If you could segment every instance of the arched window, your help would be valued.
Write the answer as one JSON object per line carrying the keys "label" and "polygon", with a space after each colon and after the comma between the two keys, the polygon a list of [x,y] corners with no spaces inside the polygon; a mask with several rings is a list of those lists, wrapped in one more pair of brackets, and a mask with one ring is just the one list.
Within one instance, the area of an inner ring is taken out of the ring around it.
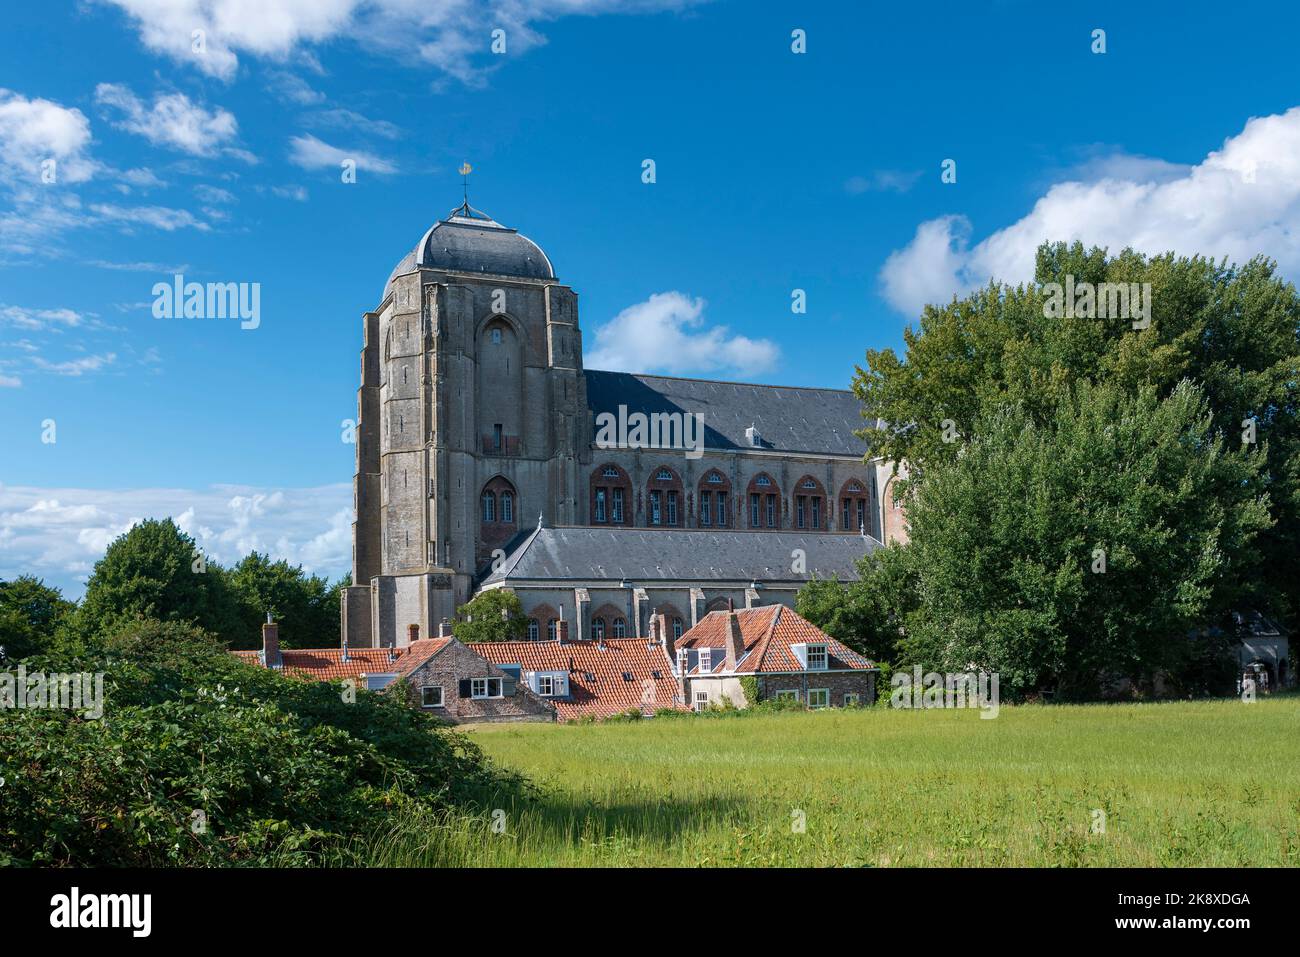
{"label": "arched window", "polygon": [[528,640],[533,641],[538,641],[540,637],[540,631],[539,622],[534,618],[530,618],[528,622],[528,628],[527,632]]}
{"label": "arched window", "polygon": [[869,513],[868,508],[869,493],[866,483],[859,479],[850,479],[845,483],[840,492],[841,528],[848,532],[857,532],[861,530],[867,530]]}
{"label": "arched window", "polygon": [[482,521],[486,523],[496,522],[496,499],[494,494],[490,491],[484,491],[482,495]]}
{"label": "arched window", "polygon": [[514,519],[513,514],[513,496],[511,492],[507,491],[503,491],[501,495],[501,521],[507,523],[513,523]]}
{"label": "arched window", "polygon": [[603,618],[595,617],[592,621],[592,634],[594,639],[598,641],[603,640],[605,636],[605,623]]}
{"label": "arched window", "polygon": [[624,619],[620,617],[614,620],[613,625],[613,637],[618,638],[622,638],[626,637],[626,623]]}
{"label": "arched window", "polygon": [[775,482],[766,473],[760,473],[751,480],[748,490],[749,506],[749,525],[751,529],[780,527],[781,517],[779,499],[779,490]]}
{"label": "arched window", "polygon": [[700,527],[713,527],[726,528],[730,526],[730,511],[729,507],[730,483],[721,472],[715,469],[708,472],[700,482],[698,493],[697,524]]}
{"label": "arched window", "polygon": [[646,492],[646,521],[649,526],[678,526],[682,524],[682,500],[684,496],[681,480],[673,469],[666,466],[660,466],[653,471]]}
{"label": "arched window", "polygon": [[796,493],[794,497],[794,523],[796,528],[805,529],[820,530],[826,522],[825,517],[825,494],[820,482],[811,476],[805,476],[796,483]]}
{"label": "arched window", "polygon": [[683,633],[683,619],[679,617],[674,617],[672,621],[672,626],[674,639],[680,639]]}
{"label": "arched window", "polygon": [[590,521],[595,524],[630,524],[629,514],[632,508],[632,489],[631,482],[626,473],[616,465],[609,463],[593,471],[590,481]]}
{"label": "arched window", "polygon": [[548,621],[547,630],[548,639],[555,642],[557,635],[557,620],[552,618]]}

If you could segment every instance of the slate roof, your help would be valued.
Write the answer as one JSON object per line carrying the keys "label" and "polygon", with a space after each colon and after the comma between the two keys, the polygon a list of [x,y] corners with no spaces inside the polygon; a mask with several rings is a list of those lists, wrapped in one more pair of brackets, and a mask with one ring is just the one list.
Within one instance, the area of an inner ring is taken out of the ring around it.
{"label": "slate roof", "polygon": [[513,229],[505,227],[465,204],[451,212],[447,219],[438,221],[425,235],[415,249],[402,259],[390,275],[381,299],[386,298],[396,277],[420,268],[465,272],[474,272],[537,279],[554,279],[555,275],[549,259],[539,246]]}
{"label": "slate roof", "polygon": [[764,450],[863,457],[869,447],[852,433],[876,421],[863,419],[859,402],[850,391],[740,383],[594,370],[585,370],[588,403],[595,416],[605,412],[618,416],[619,405],[625,405],[629,414],[662,412],[703,413],[706,449],[753,449],[745,429],[756,426]]}
{"label": "slate roof", "polygon": [[[794,531],[767,531],[761,532],[691,529],[653,529],[629,527],[541,526],[525,539],[482,584],[533,579],[588,581],[688,581],[803,582],[813,578],[857,579],[856,561],[881,545],[875,539],[855,534],[811,534]],[[807,572],[791,572],[793,549],[804,550]]]}
{"label": "slate roof", "polygon": [[[732,673],[780,673],[805,671],[791,649],[792,645],[802,643],[827,644],[828,670],[874,670],[874,663],[825,633],[794,611],[781,605],[736,610],[745,649],[744,656]],[[676,647],[687,649],[687,675],[700,675],[698,650],[702,648],[725,649],[729,627],[729,611],[715,611],[706,615],[676,642]],[[712,655],[710,674],[721,673],[726,652]]]}
{"label": "slate roof", "polygon": [[466,646],[480,656],[497,665],[519,664],[523,671],[559,671],[568,673],[569,696],[543,699],[555,703],[558,720],[564,721],[587,715],[603,718],[633,709],[649,714],[663,708],[686,710],[686,705],[675,698],[677,691],[670,663],[659,644],[651,645],[643,637],[594,641],[528,641],[471,643]]}

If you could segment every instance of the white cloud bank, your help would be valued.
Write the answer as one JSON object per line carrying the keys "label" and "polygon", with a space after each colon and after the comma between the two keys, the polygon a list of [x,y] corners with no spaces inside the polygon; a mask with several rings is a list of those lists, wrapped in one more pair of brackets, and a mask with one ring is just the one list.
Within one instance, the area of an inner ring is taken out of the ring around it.
{"label": "white cloud bank", "polygon": [[348,483],[308,488],[259,488],[244,486],[216,486],[198,490],[153,488],[120,491],[0,485],[0,579],[31,573],[64,590],[66,596],[80,598],[94,565],[114,538],[145,518],[171,518],[196,540],[208,559],[231,565],[253,549],[301,565],[311,572],[337,578],[349,569],[351,552],[352,490]]}
{"label": "white cloud bank", "polygon": [[19,171],[33,183],[40,183],[43,162],[52,159],[56,161],[55,174],[60,182],[74,183],[89,179],[96,170],[96,164],[86,155],[91,139],[89,120],[81,111],[41,98],[29,99],[13,91],[0,88],[0,164]]}
{"label": "white cloud bank", "polygon": [[1036,247],[1044,241],[1081,241],[1088,246],[1104,246],[1115,254],[1128,245],[1149,255],[1173,251],[1243,262],[1260,253],[1276,259],[1282,272],[1295,277],[1300,273],[1300,106],[1281,114],[1249,119],[1242,131],[1195,165],[1186,168],[1142,157],[1140,162],[1093,162],[1086,176],[1052,185],[1025,217],[970,246],[972,225],[964,215],[946,216],[920,223],[912,242],[889,256],[880,273],[882,293],[892,306],[907,315],[918,315],[926,303],[944,303],[993,279],[1014,284],[1032,279]]}
{"label": "white cloud bank", "polygon": [[237,137],[237,122],[233,114],[219,107],[211,110],[193,102],[183,93],[156,94],[151,105],[147,105],[129,88],[121,84],[99,83],[95,91],[96,102],[119,116],[115,123],[119,128],[144,137],[151,143],[197,156],[214,156]]}
{"label": "white cloud bank", "polygon": [[744,376],[760,374],[775,367],[780,352],[774,342],[734,334],[725,326],[706,326],[704,318],[705,301],[674,291],[652,294],[646,301],[627,307],[607,323],[595,329],[593,347],[586,351],[585,365],[594,369],[682,375],[723,372]]}

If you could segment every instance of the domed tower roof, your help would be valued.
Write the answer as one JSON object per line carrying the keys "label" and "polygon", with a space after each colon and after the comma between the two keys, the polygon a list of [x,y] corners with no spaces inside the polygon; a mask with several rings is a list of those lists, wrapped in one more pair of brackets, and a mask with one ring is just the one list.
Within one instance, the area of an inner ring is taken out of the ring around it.
{"label": "domed tower roof", "polygon": [[394,269],[384,289],[383,298],[388,296],[395,278],[418,268],[490,274],[533,279],[554,279],[555,275],[549,259],[539,246],[513,229],[503,226],[465,202],[429,229],[420,242]]}

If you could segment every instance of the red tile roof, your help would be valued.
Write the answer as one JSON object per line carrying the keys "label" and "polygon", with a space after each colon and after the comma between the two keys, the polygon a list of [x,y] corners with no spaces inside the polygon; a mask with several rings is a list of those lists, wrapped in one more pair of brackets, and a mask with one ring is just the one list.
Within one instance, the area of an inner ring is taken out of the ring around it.
{"label": "red tile roof", "polygon": [[452,643],[453,639],[449,637],[419,639],[405,648],[405,652],[389,670],[399,675],[405,676],[440,652]]}
{"label": "red tile roof", "polygon": [[[358,677],[363,674],[394,673],[397,664],[406,653],[406,649],[392,649],[382,648],[349,649],[346,662],[341,648],[327,649],[283,649],[281,653],[283,664],[282,673],[319,681],[331,681]],[[243,661],[253,664],[261,664],[260,651],[233,651],[232,653]]]}
{"label": "red tile roof", "polygon": [[564,721],[587,715],[606,717],[633,709],[647,714],[663,708],[687,710],[686,704],[676,699],[677,688],[670,663],[659,645],[650,646],[645,638],[612,638],[600,643],[589,640],[560,643],[555,641],[474,642],[466,647],[496,665],[519,664],[523,671],[555,671],[568,672],[570,697],[549,699],[556,705],[558,720]]}
{"label": "red tile roof", "polygon": [[[735,610],[746,652],[735,673],[778,673],[804,670],[791,649],[791,645],[802,643],[827,644],[828,670],[867,670],[876,668],[875,664],[825,633],[791,609],[778,605]],[[714,611],[704,617],[678,640],[677,647],[693,650],[704,647],[724,649],[729,629],[729,611]],[[723,664],[723,656],[714,656],[712,673],[718,673]],[[698,665],[692,665],[688,674],[699,674]]]}

